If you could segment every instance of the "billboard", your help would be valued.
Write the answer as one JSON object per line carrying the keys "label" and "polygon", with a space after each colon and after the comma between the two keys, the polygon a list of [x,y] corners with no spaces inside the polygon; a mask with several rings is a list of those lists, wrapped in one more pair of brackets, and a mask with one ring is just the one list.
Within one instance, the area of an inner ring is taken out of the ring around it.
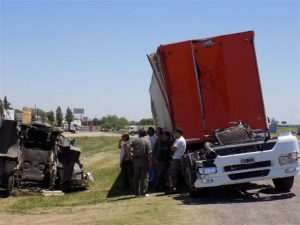
{"label": "billboard", "polygon": [[84,114],[84,108],[74,108],[73,112],[74,110],[74,114]]}
{"label": "billboard", "polygon": [[22,116],[23,114],[22,123],[27,124],[29,124],[31,121],[32,113],[31,109],[27,107],[23,107],[23,111]]}
{"label": "billboard", "polygon": [[6,119],[10,120],[14,120],[15,118],[15,111],[13,110],[8,109],[7,112],[7,118]]}

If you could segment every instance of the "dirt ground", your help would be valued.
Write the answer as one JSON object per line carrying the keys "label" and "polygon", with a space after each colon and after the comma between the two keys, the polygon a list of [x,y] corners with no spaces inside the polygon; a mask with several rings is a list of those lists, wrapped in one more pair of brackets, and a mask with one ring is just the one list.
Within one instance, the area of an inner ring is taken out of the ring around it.
{"label": "dirt ground", "polygon": [[285,224],[293,225],[300,224],[299,210],[300,202],[300,176],[298,175],[295,180],[294,186],[291,193],[279,193],[274,190],[272,182],[268,180],[264,181],[255,182],[234,187],[218,188],[207,191],[201,198],[193,199],[186,195],[174,197],[177,200],[182,202],[181,208],[184,210],[186,215],[197,215],[197,213],[202,214],[198,218],[194,216],[187,219],[188,224],[218,224],[222,225],[241,224],[248,224],[263,225],[270,224],[274,225]]}
{"label": "dirt ground", "polygon": [[[237,224],[254,224],[263,225],[268,224],[277,225],[288,224],[292,225],[296,224],[300,224],[299,210],[300,202],[300,176],[296,176],[295,183],[292,192],[288,193],[279,193],[274,191],[271,181],[262,181],[239,186],[218,188],[205,191],[199,198],[192,198],[185,194],[179,194],[172,196],[168,196],[171,204],[177,204],[179,214],[171,224],[207,224],[211,225],[216,224],[224,225]],[[139,211],[139,204],[140,199],[130,199],[135,204],[130,204],[129,209],[125,201],[116,201],[112,207],[111,203],[105,203],[87,206],[78,206],[71,208],[54,208],[49,210],[43,209],[25,215],[21,214],[10,214],[0,213],[0,224],[109,224],[109,220],[115,217],[126,213],[126,210],[134,210]],[[159,194],[152,194],[147,200],[149,204],[155,202],[156,198],[160,197]],[[159,224],[152,221],[138,223],[139,224]],[[121,220],[118,224],[127,224]]]}

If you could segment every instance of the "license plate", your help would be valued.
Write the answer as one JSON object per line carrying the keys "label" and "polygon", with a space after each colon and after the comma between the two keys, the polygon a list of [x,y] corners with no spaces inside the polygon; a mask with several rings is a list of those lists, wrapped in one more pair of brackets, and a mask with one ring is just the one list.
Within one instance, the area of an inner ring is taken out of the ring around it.
{"label": "license plate", "polygon": [[242,164],[246,164],[255,162],[255,159],[253,158],[244,158],[240,159],[240,161]]}

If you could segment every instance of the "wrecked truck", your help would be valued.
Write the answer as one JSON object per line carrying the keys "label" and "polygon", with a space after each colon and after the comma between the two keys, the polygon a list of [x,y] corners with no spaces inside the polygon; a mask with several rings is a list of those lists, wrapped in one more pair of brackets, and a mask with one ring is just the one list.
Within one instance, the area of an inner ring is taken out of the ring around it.
{"label": "wrecked truck", "polygon": [[45,123],[33,122],[28,125],[23,124],[18,127],[16,122],[12,120],[2,120],[0,128],[0,188],[5,188],[10,194],[15,189],[28,189],[36,191],[45,190],[57,190],[68,191],[85,189],[92,178],[91,173],[85,173],[79,159],[80,155],[80,149],[74,146],[74,140],[70,140],[63,136],[61,132]]}
{"label": "wrecked truck", "polygon": [[281,134],[275,138],[270,137],[267,124],[254,44],[254,31],[237,33],[158,46],[157,51],[148,56],[153,72],[150,88],[151,105],[153,116],[157,126],[170,131],[177,127],[182,127],[187,143],[187,151],[182,160],[184,178],[192,196],[203,188],[241,183],[268,179],[272,179],[276,189],[283,191],[288,191],[292,188],[295,176],[299,171],[299,152],[297,138],[290,133]]}

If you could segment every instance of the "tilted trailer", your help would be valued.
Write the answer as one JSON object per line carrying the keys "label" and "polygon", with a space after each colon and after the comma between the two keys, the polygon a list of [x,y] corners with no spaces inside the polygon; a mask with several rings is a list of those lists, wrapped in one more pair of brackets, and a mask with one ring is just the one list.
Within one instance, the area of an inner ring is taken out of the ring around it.
{"label": "tilted trailer", "polygon": [[289,191],[293,185],[294,177],[299,171],[299,149],[296,137],[289,133],[281,134],[276,138],[271,138],[269,134],[265,112],[254,45],[254,31],[239,33],[187,41],[159,46],[156,52],[148,55],[153,72],[150,89],[152,112],[156,125],[170,131],[177,127],[182,127],[187,143],[187,151],[183,158],[183,174],[192,195],[202,188],[255,181],[266,179],[272,179],[276,188],[282,191]]}

